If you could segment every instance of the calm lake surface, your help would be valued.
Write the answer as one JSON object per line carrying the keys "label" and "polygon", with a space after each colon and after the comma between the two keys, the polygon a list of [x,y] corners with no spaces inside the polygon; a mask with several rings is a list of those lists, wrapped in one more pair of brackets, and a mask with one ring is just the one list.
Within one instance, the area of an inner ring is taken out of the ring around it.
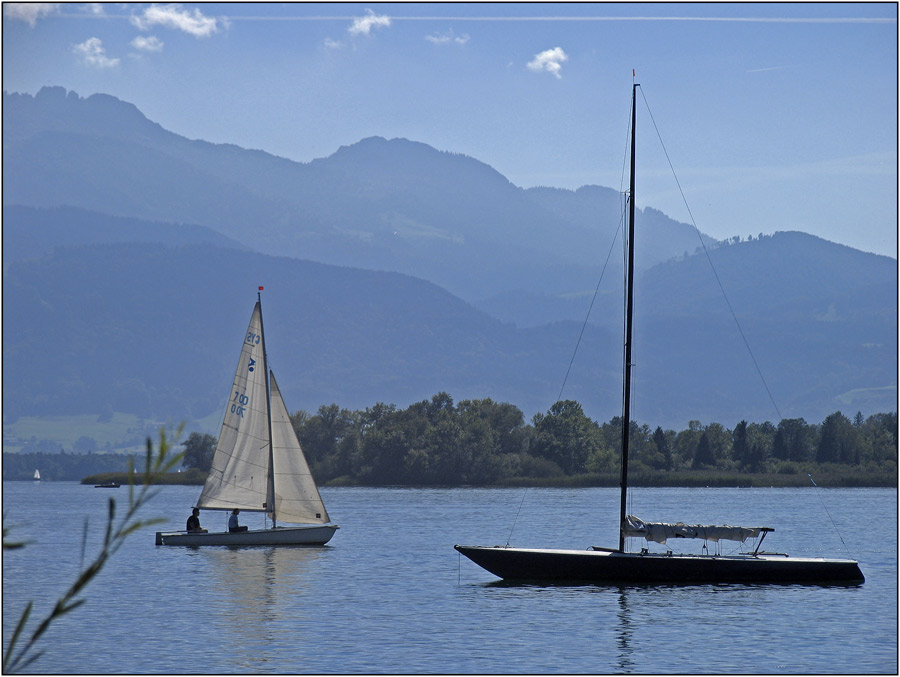
{"label": "calm lake surface", "polygon": [[[182,529],[200,487],[162,487],[142,516],[164,518],[164,523],[133,534],[86,592],[87,603],[52,626],[41,643],[45,653],[31,669],[37,673],[897,673],[897,491],[886,489],[635,489],[629,510],[644,519],[776,527],[763,548],[798,555],[851,556],[859,560],[867,583],[854,587],[716,585],[681,587],[558,586],[505,585],[452,550],[454,544],[585,547],[617,545],[618,489],[456,489],[324,488],[321,493],[333,520],[342,526],[328,546],[311,548],[183,548],[154,546],[156,529]],[[89,520],[86,558],[96,553],[105,525],[108,498],[115,497],[121,513],[128,502],[127,488],[104,490],[72,483],[3,482],[3,513],[12,540],[30,540],[29,546],[3,555],[3,649],[26,602],[35,600],[34,618],[42,618],[78,574],[85,520]],[[203,513],[200,520],[207,529],[224,528],[224,515]],[[255,529],[262,518],[248,514],[243,522]]]}

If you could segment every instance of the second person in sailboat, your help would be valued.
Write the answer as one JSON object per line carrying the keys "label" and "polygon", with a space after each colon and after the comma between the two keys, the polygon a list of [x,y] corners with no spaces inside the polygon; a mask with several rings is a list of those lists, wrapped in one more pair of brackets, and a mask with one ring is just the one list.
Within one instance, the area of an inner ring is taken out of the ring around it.
{"label": "second person in sailboat", "polygon": [[228,522],[229,532],[243,532],[248,530],[248,526],[239,526],[238,519],[239,509],[235,508],[229,518]]}

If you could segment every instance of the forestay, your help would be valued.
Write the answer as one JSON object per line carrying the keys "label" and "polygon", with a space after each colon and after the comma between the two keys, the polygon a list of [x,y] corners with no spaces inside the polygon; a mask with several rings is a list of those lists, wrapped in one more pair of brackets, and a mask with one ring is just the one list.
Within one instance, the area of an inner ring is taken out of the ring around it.
{"label": "forestay", "polygon": [[261,331],[261,309],[258,301],[254,308],[240,355],[231,393],[210,471],[197,505],[204,509],[262,511],[267,500],[268,445],[269,441],[266,382]]}
{"label": "forestay", "polygon": [[674,524],[646,522],[632,515],[626,515],[623,534],[627,537],[638,537],[664,545],[669,538],[686,538],[701,539],[716,542],[720,540],[730,540],[743,542],[750,538],[755,538],[764,532],[773,531],[771,527],[755,527],[751,528],[726,525],[721,526],[713,525],[689,525],[679,522]]}

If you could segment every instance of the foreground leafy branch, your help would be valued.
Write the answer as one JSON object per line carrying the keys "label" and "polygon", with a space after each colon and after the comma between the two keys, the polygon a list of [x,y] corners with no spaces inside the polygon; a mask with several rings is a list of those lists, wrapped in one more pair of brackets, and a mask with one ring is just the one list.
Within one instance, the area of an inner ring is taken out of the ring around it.
{"label": "foreground leafy branch", "polygon": [[[160,519],[139,520],[136,513],[159,491],[154,485],[159,476],[171,471],[181,463],[182,454],[170,454],[172,445],[167,438],[165,428],[160,428],[158,451],[154,453],[152,440],[148,438],[147,443],[145,467],[142,474],[136,475],[133,461],[129,462],[128,479],[128,508],[117,525],[115,499],[109,498],[108,519],[102,547],[95,559],[83,568],[73,584],[57,601],[51,612],[42,621],[22,646],[18,646],[32,612],[33,602],[29,602],[24,609],[3,657],[3,673],[9,673],[23,671],[44,653],[36,648],[39,640],[54,621],[77,608],[87,600],[78,597],[123,544],[127,536],[144,527],[158,523]],[[7,550],[24,547],[25,543],[7,541],[8,530],[3,526],[3,549]],[[181,435],[183,425],[176,431],[176,439]],[[85,522],[84,541],[87,537],[87,522]],[[87,542],[82,542],[83,551]]]}

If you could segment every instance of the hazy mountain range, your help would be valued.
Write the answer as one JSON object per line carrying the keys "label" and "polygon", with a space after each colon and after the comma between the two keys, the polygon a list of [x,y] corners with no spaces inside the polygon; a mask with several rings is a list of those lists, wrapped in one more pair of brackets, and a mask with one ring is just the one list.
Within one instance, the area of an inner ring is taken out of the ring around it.
{"label": "hazy mountain range", "polygon": [[[59,88],[45,88],[35,96],[4,93],[3,122],[3,402],[5,423],[23,415],[126,412],[189,422],[222,409],[258,284],[266,287],[263,298],[269,354],[291,411],[333,402],[357,409],[382,401],[405,405],[443,390],[457,399],[489,397],[518,405],[529,416],[552,405],[561,388],[608,252],[613,251],[562,396],[581,401],[590,415],[604,420],[619,413],[621,386],[621,246],[615,239],[623,208],[618,191],[601,187],[520,189],[478,160],[402,139],[368,138],[311,163],[298,163],[257,151],[184,139],[147,120],[134,106],[102,94],[83,98]],[[635,363],[635,417],[649,424],[684,428],[688,421],[776,420],[779,414],[818,422],[837,409],[868,412],[896,410],[897,261],[794,232],[725,245],[706,238],[708,257],[694,229],[649,208],[638,214]]]}

